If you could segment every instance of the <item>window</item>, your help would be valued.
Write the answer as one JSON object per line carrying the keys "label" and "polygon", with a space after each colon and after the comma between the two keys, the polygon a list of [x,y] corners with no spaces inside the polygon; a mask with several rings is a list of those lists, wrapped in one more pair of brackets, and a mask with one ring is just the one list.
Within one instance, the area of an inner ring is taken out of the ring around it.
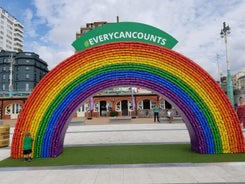
{"label": "window", "polygon": [[26,67],[25,70],[28,71],[30,70],[30,67]]}
{"label": "window", "polygon": [[88,32],[90,30],[82,30],[82,34],[84,34]]}
{"label": "window", "polygon": [[86,112],[89,112],[90,110],[89,104],[87,103],[84,104]]}
{"label": "window", "polygon": [[4,73],[3,75],[3,79],[6,79],[6,75]]}
{"label": "window", "polygon": [[26,79],[29,79],[30,78],[29,74],[26,74]]}
{"label": "window", "polygon": [[143,101],[139,101],[138,104],[138,105],[137,109],[142,110],[143,108]]}
{"label": "window", "polygon": [[107,111],[112,111],[112,104],[110,102],[106,102]]}
{"label": "window", "polygon": [[21,104],[8,104],[10,105],[6,106],[5,113],[6,115],[19,114],[20,110],[21,112],[22,106]]}
{"label": "window", "polygon": [[18,104],[14,104],[16,105],[16,114],[20,113],[21,109],[22,109],[22,105]]}
{"label": "window", "polygon": [[84,112],[85,108],[85,105],[83,103],[80,107],[80,109],[79,107],[77,111],[80,112]]}
{"label": "window", "polygon": [[81,108],[80,108],[83,113],[85,110],[85,106],[86,105],[82,104]]}
{"label": "window", "polygon": [[133,111],[134,110],[132,101],[129,101],[128,106],[129,111]]}
{"label": "window", "polygon": [[119,101],[116,105],[116,109],[115,107],[116,111],[119,111],[120,113],[121,109],[121,101]]}
{"label": "window", "polygon": [[12,110],[11,106],[12,108],[12,104],[10,104],[6,106],[5,113],[7,115],[11,114],[11,108]]}
{"label": "window", "polygon": [[94,108],[94,112],[98,112],[99,110],[99,103],[97,103],[99,102],[95,103]]}
{"label": "window", "polygon": [[164,100],[160,102],[160,107],[161,109],[165,109],[165,100]]}
{"label": "window", "polygon": [[3,84],[2,89],[4,92],[6,89],[6,88],[5,84]]}
{"label": "window", "polygon": [[26,91],[29,91],[29,83],[26,83],[25,88]]}
{"label": "window", "polygon": [[155,101],[151,101],[151,109],[152,109],[156,106],[156,102]]}

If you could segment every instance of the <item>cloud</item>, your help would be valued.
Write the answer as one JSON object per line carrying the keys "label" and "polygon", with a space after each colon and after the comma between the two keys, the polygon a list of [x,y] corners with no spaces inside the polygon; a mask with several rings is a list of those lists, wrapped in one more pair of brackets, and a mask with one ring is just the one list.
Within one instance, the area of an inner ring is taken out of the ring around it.
{"label": "cloud", "polygon": [[52,47],[44,45],[42,45],[38,42],[31,42],[33,43],[29,46],[33,49],[31,50],[27,50],[33,52],[34,49],[36,54],[37,53],[42,60],[47,61],[52,61],[47,64],[49,64],[49,68],[50,70],[54,68],[56,66],[61,62],[70,56],[72,56],[74,53],[74,51],[70,49],[57,49],[56,47]]}
{"label": "cloud", "polygon": [[26,9],[23,14],[25,22],[24,21],[25,29],[24,28],[26,36],[32,37],[36,37],[37,35],[36,31],[35,31],[36,29],[33,23],[33,13],[31,9]]}
{"label": "cloud", "polygon": [[232,29],[232,32],[228,39],[229,51],[232,73],[235,73],[242,70],[245,71],[244,64],[245,56],[242,54],[245,48],[244,32],[245,22],[243,17],[245,6],[245,1],[226,1],[222,0],[212,1],[190,0],[181,1],[179,0],[134,0],[136,1],[126,0],[122,1],[116,0],[110,0],[78,1],[58,0],[34,0],[35,12],[27,9],[25,13],[26,19],[25,25],[30,37],[36,37],[32,40],[28,40],[26,48],[31,49],[39,54],[44,60],[48,62],[50,68],[54,67],[59,63],[74,53],[71,43],[75,40],[75,34],[88,22],[105,21],[112,22],[116,22],[116,16],[120,16],[120,21],[128,21],[145,23],[159,28],[167,32],[179,41],[178,45],[173,49],[194,61],[202,67],[215,78],[217,78],[217,60],[216,55],[220,54],[220,67],[224,75],[226,71],[225,54],[225,47],[224,40],[220,38],[219,33],[222,27],[223,21],[227,21]]}

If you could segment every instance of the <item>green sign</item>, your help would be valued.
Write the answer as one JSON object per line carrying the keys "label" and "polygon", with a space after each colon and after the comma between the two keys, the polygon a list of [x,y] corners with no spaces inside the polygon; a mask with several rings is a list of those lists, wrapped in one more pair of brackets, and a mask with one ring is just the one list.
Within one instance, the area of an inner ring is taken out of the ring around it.
{"label": "green sign", "polygon": [[161,46],[171,49],[176,45],[178,41],[170,35],[167,33],[157,28],[144,24],[140,23],[128,22],[119,22],[117,23],[109,23],[97,28],[87,32],[74,41],[72,44],[76,51],[79,51],[95,46],[112,42],[132,41],[139,42],[144,42]]}

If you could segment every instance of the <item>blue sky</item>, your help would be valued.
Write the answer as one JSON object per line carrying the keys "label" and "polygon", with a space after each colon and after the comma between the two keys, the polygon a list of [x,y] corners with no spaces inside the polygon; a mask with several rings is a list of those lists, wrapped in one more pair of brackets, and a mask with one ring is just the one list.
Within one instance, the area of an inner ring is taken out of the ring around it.
{"label": "blue sky", "polygon": [[90,1],[82,0],[75,1],[67,0],[0,0],[0,6],[18,19],[25,26],[24,51],[30,51],[39,54],[42,59],[46,61],[51,69],[68,57],[74,54],[74,50],[71,44],[75,39],[75,34],[88,22],[105,21],[112,22],[116,22],[116,16],[119,16],[120,21],[140,22],[154,26],[163,30],[176,38],[180,42],[172,49],[191,59],[201,66],[217,80],[218,78],[217,53],[219,56],[220,69],[223,75],[226,75],[225,48],[224,39],[221,39],[219,34],[224,20],[231,28],[231,33],[228,38],[228,55],[231,65],[231,72],[234,74],[240,71],[245,71],[245,21],[244,17],[245,13],[245,0],[159,0],[97,0]]}

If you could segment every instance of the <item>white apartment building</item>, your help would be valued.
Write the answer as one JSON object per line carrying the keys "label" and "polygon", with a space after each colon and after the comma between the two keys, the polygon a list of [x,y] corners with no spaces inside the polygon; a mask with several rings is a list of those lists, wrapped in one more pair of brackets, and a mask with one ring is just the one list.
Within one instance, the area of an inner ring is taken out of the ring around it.
{"label": "white apartment building", "polygon": [[11,51],[16,51],[14,52],[22,51],[23,49],[23,33],[24,27],[18,20],[5,10],[1,7],[0,8],[0,50]]}
{"label": "white apartment building", "polygon": [[239,72],[233,75],[232,76],[233,88],[236,89],[240,90],[241,88],[245,86],[244,80],[245,72]]}

